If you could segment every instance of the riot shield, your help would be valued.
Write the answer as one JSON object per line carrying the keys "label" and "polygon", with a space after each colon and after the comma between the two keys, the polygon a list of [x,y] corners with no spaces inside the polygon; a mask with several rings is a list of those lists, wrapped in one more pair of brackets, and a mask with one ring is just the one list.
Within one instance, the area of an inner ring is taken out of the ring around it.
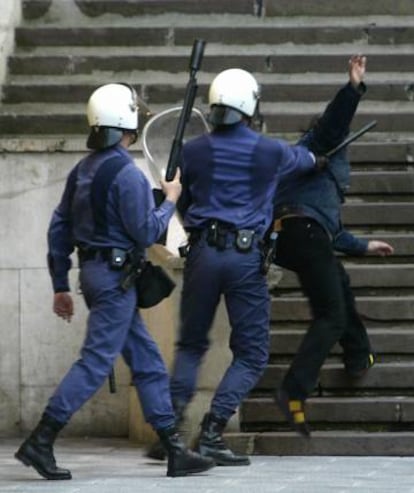
{"label": "riot shield", "polygon": [[[165,179],[166,170],[172,143],[176,130],[182,107],[174,107],[161,112],[153,116],[146,124],[143,129],[142,136],[142,145],[145,158],[148,168],[153,180],[154,184],[159,184],[160,179]],[[183,143],[210,130],[207,123],[201,111],[196,108],[192,108],[191,116],[186,124]],[[168,249],[174,253],[178,253],[178,247],[186,241],[186,235],[182,227],[180,219],[176,213],[170,223],[168,231],[166,245]]]}

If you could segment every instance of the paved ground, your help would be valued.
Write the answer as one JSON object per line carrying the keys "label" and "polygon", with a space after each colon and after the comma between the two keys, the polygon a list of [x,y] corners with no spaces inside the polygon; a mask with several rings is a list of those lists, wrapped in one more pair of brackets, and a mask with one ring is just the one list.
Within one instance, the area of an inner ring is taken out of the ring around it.
{"label": "paved ground", "polygon": [[48,481],[41,479],[33,469],[25,467],[12,457],[20,440],[0,440],[0,492],[20,493],[168,493],[310,493],[414,493],[414,457],[274,457],[254,456],[250,467],[215,468],[205,474],[184,478],[166,478],[165,465],[145,458],[142,450],[125,440],[101,439],[78,440],[72,439],[59,439],[56,448],[57,464],[72,469],[73,479],[69,481]]}

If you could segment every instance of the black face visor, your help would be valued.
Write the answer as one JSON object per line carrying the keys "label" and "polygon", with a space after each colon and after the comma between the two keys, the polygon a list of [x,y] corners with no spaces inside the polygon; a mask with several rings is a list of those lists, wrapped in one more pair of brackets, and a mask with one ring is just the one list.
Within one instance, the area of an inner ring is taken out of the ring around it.
{"label": "black face visor", "polygon": [[100,127],[96,126],[92,127],[87,141],[87,146],[89,149],[98,150],[107,148],[119,143],[122,138],[124,131],[121,129],[109,127]]}
{"label": "black face visor", "polygon": [[234,109],[227,106],[221,105],[212,105],[210,112],[208,116],[208,121],[213,127],[223,125],[231,125],[236,123],[240,121],[244,118],[247,118],[242,113]]}

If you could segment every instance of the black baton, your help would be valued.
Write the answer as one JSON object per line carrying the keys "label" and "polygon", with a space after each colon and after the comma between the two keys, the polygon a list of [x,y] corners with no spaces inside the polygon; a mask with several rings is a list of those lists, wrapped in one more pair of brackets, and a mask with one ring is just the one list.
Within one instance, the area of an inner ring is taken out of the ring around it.
{"label": "black baton", "polygon": [[374,120],[364,126],[357,131],[351,134],[342,142],[334,148],[329,151],[324,155],[328,157],[329,157],[336,153],[353,142],[377,125],[377,122],[378,121]]}
{"label": "black baton", "polygon": [[110,393],[116,393],[116,385],[115,372],[113,368],[112,368],[110,373],[108,377],[108,380]]}

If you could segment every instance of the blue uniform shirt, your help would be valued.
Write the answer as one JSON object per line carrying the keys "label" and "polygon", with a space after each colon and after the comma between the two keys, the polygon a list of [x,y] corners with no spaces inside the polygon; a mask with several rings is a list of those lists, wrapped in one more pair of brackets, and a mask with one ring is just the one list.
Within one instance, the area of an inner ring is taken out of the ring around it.
{"label": "blue uniform shirt", "polygon": [[215,219],[234,225],[236,229],[254,229],[259,237],[263,236],[270,224],[273,210],[272,203],[278,181],[281,176],[313,170],[314,166],[314,157],[304,146],[292,146],[281,140],[271,139],[256,132],[241,122],[193,139],[184,145],[182,159],[182,178],[183,190],[179,205],[180,212],[184,218],[184,226],[188,229],[203,229],[211,219]]}
{"label": "blue uniform shirt", "polygon": [[[60,203],[53,213],[48,232],[48,257],[54,292],[69,290],[68,272],[71,267],[70,256],[76,246],[87,248],[111,248],[116,247],[127,250],[137,247],[143,251],[157,240],[165,230],[176,206],[167,200],[156,209],[151,188],[143,172],[136,167],[131,156],[124,147],[118,145],[108,149],[91,153],[78,163],[69,175]],[[104,162],[109,159],[116,159],[126,163],[110,184],[105,204],[99,204],[103,207],[106,223],[106,231],[101,231],[96,228],[91,202],[91,185],[96,173]]]}

